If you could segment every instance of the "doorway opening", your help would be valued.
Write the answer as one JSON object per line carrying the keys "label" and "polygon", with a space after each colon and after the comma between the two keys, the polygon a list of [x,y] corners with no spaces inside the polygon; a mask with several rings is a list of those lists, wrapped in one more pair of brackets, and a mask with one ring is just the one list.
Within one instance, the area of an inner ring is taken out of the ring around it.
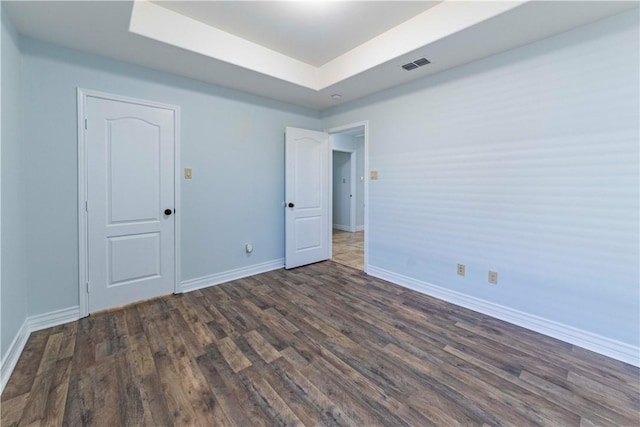
{"label": "doorway opening", "polygon": [[331,172],[332,184],[328,187],[332,190],[330,199],[331,205],[330,213],[331,241],[331,259],[335,262],[355,268],[366,272],[366,206],[365,202],[368,188],[365,175],[367,159],[367,123],[364,122],[328,130],[332,152],[331,159]]}

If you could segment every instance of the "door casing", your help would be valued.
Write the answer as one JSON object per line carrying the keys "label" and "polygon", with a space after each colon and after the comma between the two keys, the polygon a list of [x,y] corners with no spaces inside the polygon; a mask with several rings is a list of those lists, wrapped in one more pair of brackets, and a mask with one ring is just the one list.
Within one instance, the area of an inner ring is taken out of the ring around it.
{"label": "door casing", "polygon": [[86,107],[87,103],[87,98],[92,97],[135,104],[152,107],[161,108],[173,111],[175,120],[174,133],[174,201],[175,210],[174,229],[174,261],[175,265],[174,284],[174,293],[180,293],[180,222],[181,212],[180,195],[181,173],[180,150],[180,107],[172,105],[85,89],[77,87],[78,141],[78,247],[79,270],[78,274],[79,282],[79,316],[84,317],[88,315],[89,304],[88,281],[88,225],[86,208],[87,204],[87,168],[85,126],[87,115]]}

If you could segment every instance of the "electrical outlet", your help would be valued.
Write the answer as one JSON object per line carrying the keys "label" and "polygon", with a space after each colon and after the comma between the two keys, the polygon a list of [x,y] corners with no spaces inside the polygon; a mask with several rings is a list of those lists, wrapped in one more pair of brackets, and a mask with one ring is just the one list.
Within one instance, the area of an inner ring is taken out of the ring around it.
{"label": "electrical outlet", "polygon": [[489,271],[488,274],[488,282],[491,284],[497,284],[498,282],[498,273],[494,271]]}
{"label": "electrical outlet", "polygon": [[463,264],[457,264],[457,274],[461,276],[464,276],[465,274],[465,265]]}

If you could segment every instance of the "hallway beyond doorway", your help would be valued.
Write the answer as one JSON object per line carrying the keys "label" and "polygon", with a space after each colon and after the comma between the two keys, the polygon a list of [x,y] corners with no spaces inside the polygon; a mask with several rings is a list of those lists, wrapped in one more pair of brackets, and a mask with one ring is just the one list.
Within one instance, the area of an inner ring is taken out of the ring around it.
{"label": "hallway beyond doorway", "polygon": [[332,260],[338,263],[363,271],[364,269],[364,231],[356,232],[349,232],[333,229],[333,233],[332,237],[333,241],[333,251]]}

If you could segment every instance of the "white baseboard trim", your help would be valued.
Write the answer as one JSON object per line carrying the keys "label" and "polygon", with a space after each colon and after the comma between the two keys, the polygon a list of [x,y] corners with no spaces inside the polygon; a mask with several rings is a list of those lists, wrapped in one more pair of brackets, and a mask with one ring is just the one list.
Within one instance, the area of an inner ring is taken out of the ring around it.
{"label": "white baseboard trim", "polygon": [[0,393],[3,391],[14,369],[31,333],[37,331],[62,324],[77,320],[79,319],[79,306],[77,306],[38,315],[28,317],[23,323],[10,346],[0,366]]}
{"label": "white baseboard trim", "polygon": [[25,320],[12,341],[6,354],[1,363],[0,372],[0,393],[3,391],[10,377],[27,342],[30,334],[29,328],[28,319]]}
{"label": "white baseboard trim", "polygon": [[279,269],[284,267],[284,258],[274,260],[261,263],[246,267],[236,269],[188,280],[181,282],[180,287],[181,292],[188,292],[220,284],[258,274],[264,273],[270,271]]}
{"label": "white baseboard trim", "polygon": [[29,328],[30,332],[33,332],[62,324],[77,320],[80,318],[80,310],[79,306],[75,306],[39,315],[29,317],[28,320]]}
{"label": "white baseboard trim", "polygon": [[413,290],[478,312],[566,342],[635,366],[640,366],[640,348],[635,346],[557,322],[487,301],[389,271],[369,265],[366,272],[370,275]]}
{"label": "white baseboard trim", "polygon": [[356,226],[356,232],[364,231],[365,228],[364,225],[360,225]]}

